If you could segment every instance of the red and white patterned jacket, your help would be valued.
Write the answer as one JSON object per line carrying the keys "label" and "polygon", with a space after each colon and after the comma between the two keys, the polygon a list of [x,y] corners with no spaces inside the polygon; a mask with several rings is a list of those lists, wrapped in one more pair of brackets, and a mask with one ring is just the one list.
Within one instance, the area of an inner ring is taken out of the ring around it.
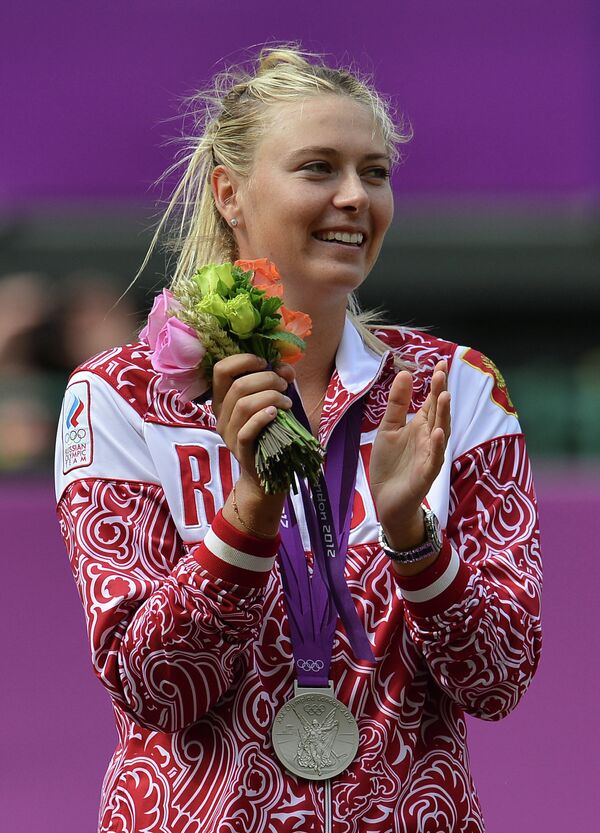
{"label": "red and white patterned jacket", "polygon": [[[104,783],[99,830],[114,833],[321,833],[324,825],[324,786],[285,773],[273,752],[269,731],[276,713],[293,692],[292,652],[275,547],[235,531],[219,514],[239,470],[217,432],[210,405],[182,404],[175,394],[158,394],[145,343],[137,343],[105,352],[82,365],[71,377],[61,414],[56,457],[57,510],[76,582],[84,605],[94,670],[111,695],[120,739]],[[445,529],[445,543],[437,562],[415,577],[399,578],[378,546],[376,514],[368,484],[369,456],[394,374],[392,351],[384,359],[368,351],[354,327],[347,321],[321,418],[320,439],[324,445],[348,405],[364,393],[366,401],[346,572],[347,582],[377,659],[376,666],[354,659],[342,625],[336,630],[331,671],[336,696],[354,712],[361,733],[357,759],[331,783],[334,833],[477,833],[484,827],[469,769],[464,712],[492,721],[505,716],[516,704],[532,679],[540,654],[540,563],[536,501],[522,433],[503,381],[495,366],[478,352],[419,332],[389,328],[378,334],[416,366],[412,414],[424,403],[435,362],[447,358],[452,399],[452,432],[444,465],[427,498]],[[302,525],[302,505],[294,504]]]}

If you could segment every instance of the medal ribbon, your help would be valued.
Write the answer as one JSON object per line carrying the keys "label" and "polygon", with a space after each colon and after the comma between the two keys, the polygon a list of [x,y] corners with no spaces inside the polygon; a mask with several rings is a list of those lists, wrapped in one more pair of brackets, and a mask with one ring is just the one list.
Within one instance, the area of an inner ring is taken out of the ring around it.
{"label": "medal ribbon", "polygon": [[[310,573],[292,500],[287,497],[285,511],[287,524],[282,524],[280,531],[282,542],[279,553],[285,601],[290,627],[296,674],[300,686],[327,686],[337,617],[341,618],[356,658],[376,662],[373,653],[345,580],[344,572],[351,520],[359,451],[362,416],[362,400],[357,400],[346,412],[334,430],[327,451],[325,475],[321,474],[318,484],[309,488],[303,480],[298,480],[313,553],[313,569]],[[310,428],[296,389],[292,385],[287,391],[293,402],[293,413],[305,427]]]}

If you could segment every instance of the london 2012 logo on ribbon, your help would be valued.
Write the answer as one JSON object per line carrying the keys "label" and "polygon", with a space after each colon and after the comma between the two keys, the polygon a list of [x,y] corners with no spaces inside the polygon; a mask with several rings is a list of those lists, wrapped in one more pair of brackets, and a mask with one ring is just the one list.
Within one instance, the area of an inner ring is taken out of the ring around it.
{"label": "london 2012 logo on ribbon", "polygon": [[73,384],[69,387],[65,403],[64,429],[63,440],[63,472],[66,473],[75,468],[91,465],[92,460],[93,448],[93,439],[90,421],[90,394],[89,383],[84,380]]}

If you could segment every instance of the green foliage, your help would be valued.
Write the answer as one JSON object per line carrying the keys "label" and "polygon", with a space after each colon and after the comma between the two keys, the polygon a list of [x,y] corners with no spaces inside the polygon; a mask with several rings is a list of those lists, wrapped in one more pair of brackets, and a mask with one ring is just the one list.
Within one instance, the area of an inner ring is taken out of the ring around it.
{"label": "green foliage", "polygon": [[280,332],[266,333],[257,333],[257,337],[275,341],[283,341],[293,345],[304,351],[306,346],[304,341],[298,336],[290,332],[284,331],[278,331]]}
{"label": "green foliage", "polygon": [[[287,343],[304,352],[306,343],[294,333],[277,329],[282,326],[281,308],[283,302],[278,296],[268,297],[264,291],[254,287],[251,282],[253,274],[231,264],[208,264],[190,278],[178,284],[176,296],[184,308],[173,313],[183,322],[194,329],[207,352],[199,368],[211,383],[215,363],[225,357],[245,352],[254,353],[275,366],[281,359],[279,344]],[[309,478],[313,483],[317,482],[321,469],[324,452],[317,439],[300,424],[292,414],[279,409],[275,420],[265,428],[258,439],[255,460],[260,482],[266,493],[284,492],[295,487],[295,476]]]}

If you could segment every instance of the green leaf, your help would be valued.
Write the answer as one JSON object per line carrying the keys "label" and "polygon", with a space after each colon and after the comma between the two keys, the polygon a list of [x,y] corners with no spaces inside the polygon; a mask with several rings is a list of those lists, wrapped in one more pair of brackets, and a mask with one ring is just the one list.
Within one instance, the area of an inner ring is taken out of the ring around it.
{"label": "green leaf", "polygon": [[232,273],[236,279],[245,279],[249,281],[253,274],[252,270],[244,271],[240,266],[234,265],[232,268]]}
{"label": "green leaf", "polygon": [[281,322],[281,318],[279,317],[266,317],[262,320],[261,327],[261,332],[265,334],[269,333],[279,326]]}
{"label": "green leaf", "polygon": [[279,310],[282,305],[282,299],[276,296],[275,296],[268,298],[268,297],[264,299],[261,308],[261,315],[263,318],[267,316],[273,316]]}
{"label": "green leaf", "polygon": [[269,360],[267,353],[268,348],[266,344],[258,338],[258,334],[254,332],[251,337],[241,342],[240,343],[243,352],[248,353],[252,353],[256,356],[260,356],[263,359]]}
{"label": "green leaf", "polygon": [[222,280],[219,280],[217,286],[217,291],[220,296],[225,299],[230,298],[233,293],[233,288],[229,288]]}
{"label": "green leaf", "polygon": [[234,277],[234,288],[231,294],[235,295],[252,291],[253,288],[250,279],[253,273],[251,272],[244,272],[238,267],[233,267],[232,273]]}
{"label": "green leaf", "polygon": [[276,341],[284,341],[298,347],[304,351],[306,347],[304,340],[294,334],[287,331],[278,331],[273,333],[257,333],[258,337]]}

